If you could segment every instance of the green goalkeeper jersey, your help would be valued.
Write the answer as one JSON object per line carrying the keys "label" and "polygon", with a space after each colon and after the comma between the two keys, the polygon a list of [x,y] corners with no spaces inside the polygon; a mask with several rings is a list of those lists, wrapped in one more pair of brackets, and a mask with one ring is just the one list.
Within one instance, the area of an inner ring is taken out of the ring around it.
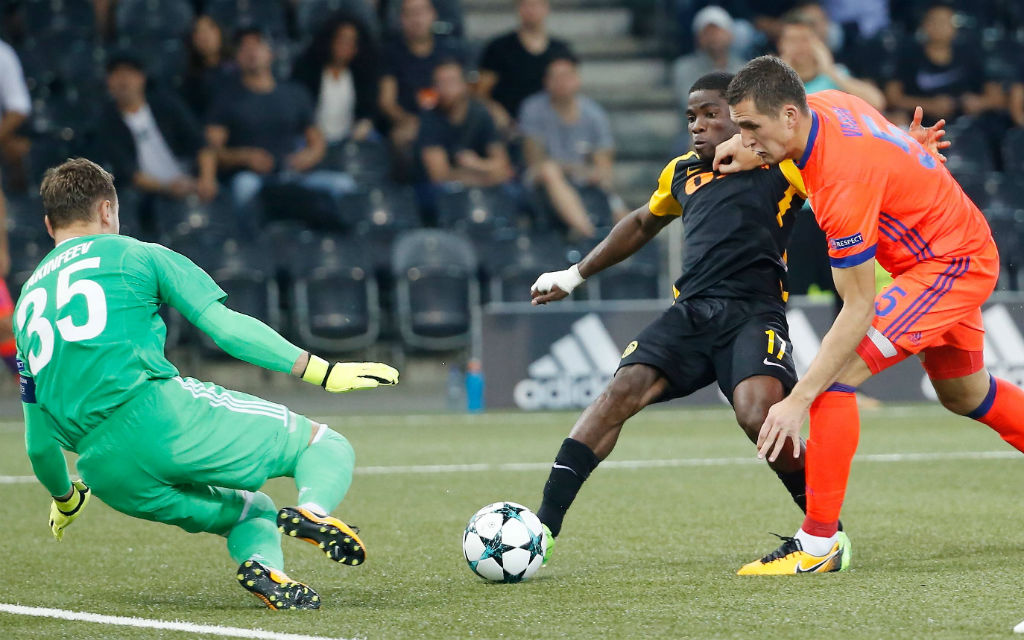
{"label": "green goalkeeper jersey", "polygon": [[122,235],[94,235],[68,239],[54,248],[42,261],[24,285],[15,310],[14,332],[31,399],[52,419],[58,444],[75,452],[77,442],[126,401],[142,390],[149,380],[171,378],[179,373],[164,355],[166,327],[158,313],[163,303],[172,306],[193,324],[212,303],[226,299],[226,295],[211,277],[187,258],[161,245],[142,242]]}

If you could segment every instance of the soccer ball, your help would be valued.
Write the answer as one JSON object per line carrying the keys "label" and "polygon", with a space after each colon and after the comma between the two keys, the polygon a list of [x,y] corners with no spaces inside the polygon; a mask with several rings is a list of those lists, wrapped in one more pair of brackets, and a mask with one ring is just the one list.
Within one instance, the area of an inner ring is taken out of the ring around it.
{"label": "soccer ball", "polygon": [[525,506],[512,502],[496,502],[480,509],[469,521],[463,537],[464,556],[471,570],[481,577],[490,581],[511,583],[523,581],[533,575],[542,565],[547,546],[541,523],[536,515]]}

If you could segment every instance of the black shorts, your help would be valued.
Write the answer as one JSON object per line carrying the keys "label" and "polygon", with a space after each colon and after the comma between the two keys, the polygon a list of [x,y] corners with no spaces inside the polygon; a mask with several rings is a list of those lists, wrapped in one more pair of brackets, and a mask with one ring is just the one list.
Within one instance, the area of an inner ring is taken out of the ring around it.
{"label": "black shorts", "polygon": [[657,368],[669,381],[669,388],[657,401],[662,401],[687,396],[717,380],[720,389],[731,402],[734,388],[743,380],[752,376],[765,375],[779,379],[788,393],[797,381],[784,304],[778,301],[719,298],[694,298],[677,302],[643,330],[636,339],[627,346],[619,365],[645,364]]}

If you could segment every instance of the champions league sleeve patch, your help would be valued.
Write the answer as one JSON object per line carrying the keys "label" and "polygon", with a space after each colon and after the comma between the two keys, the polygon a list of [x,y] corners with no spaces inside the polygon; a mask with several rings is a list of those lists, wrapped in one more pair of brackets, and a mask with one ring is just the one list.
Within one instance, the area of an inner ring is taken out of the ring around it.
{"label": "champions league sleeve patch", "polygon": [[19,358],[17,362],[19,373],[19,384],[21,401],[24,403],[36,403],[36,398],[34,378],[25,374],[26,368],[25,363]]}
{"label": "champions league sleeve patch", "polygon": [[862,233],[856,233],[856,234],[839,238],[829,239],[828,243],[831,250],[836,251],[850,248],[864,243]]}

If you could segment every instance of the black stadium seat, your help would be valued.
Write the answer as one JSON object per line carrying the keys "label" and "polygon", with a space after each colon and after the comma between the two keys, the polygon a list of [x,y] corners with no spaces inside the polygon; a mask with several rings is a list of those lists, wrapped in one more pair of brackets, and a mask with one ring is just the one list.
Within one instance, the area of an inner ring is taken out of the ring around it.
{"label": "black stadium seat", "polygon": [[187,55],[185,44],[181,38],[164,38],[140,36],[133,34],[127,34],[120,37],[115,46],[118,51],[130,51],[140,59],[144,65],[149,83],[174,88],[179,84],[186,69]]}
{"label": "black stadium seat", "polygon": [[184,38],[190,31],[193,18],[193,10],[190,2],[183,0],[119,0],[115,12],[116,25],[119,33],[154,38]]}
{"label": "black stadium seat", "polygon": [[367,347],[375,342],[380,332],[381,316],[378,287],[369,248],[357,238],[348,238],[310,234],[299,244],[296,258],[292,265],[292,310],[293,322],[301,342],[314,348],[330,352],[350,351]]}
{"label": "black stadium seat", "polygon": [[374,7],[366,0],[304,0],[295,6],[296,24],[301,35],[312,35],[335,13],[342,12],[359,20],[377,37],[380,31],[374,11]]}
{"label": "black stadium seat", "polygon": [[1016,128],[1006,132],[1003,140],[1002,151],[1004,165],[1004,169],[1007,173],[1024,174],[1024,128]]}
{"label": "black stadium seat", "polygon": [[987,206],[989,195],[986,186],[988,175],[982,173],[969,171],[958,171],[953,174],[955,178],[965,193],[979,208],[983,209]]}
{"label": "black stadium seat", "polygon": [[422,227],[422,221],[419,213],[413,188],[406,185],[391,184],[372,190],[369,195],[370,207],[368,215],[357,221],[355,231],[368,248],[373,267],[379,279],[386,279],[390,277],[391,251],[395,238],[403,232]]}
{"label": "black stadium seat", "polygon": [[95,33],[95,9],[91,0],[23,0],[25,28],[27,33],[37,35],[58,36],[64,38],[65,44],[71,40],[83,40],[91,38]]}
{"label": "black stadium seat", "polygon": [[338,145],[333,145],[329,148],[323,163],[324,168],[333,169],[347,173],[360,185],[370,188],[383,186],[389,178],[391,171],[390,155],[387,146],[381,142],[369,141],[348,141]]}
{"label": "black stadium seat", "polygon": [[484,269],[484,276],[488,284],[489,300],[495,302],[522,302],[530,300],[530,287],[539,275],[547,271],[560,270],[569,266],[566,256],[566,247],[558,235],[549,233],[521,234],[514,230],[498,231],[488,240],[478,240],[477,247]]}
{"label": "black stadium seat", "polygon": [[588,288],[592,287],[596,290],[591,296],[604,300],[632,300],[666,298],[667,291],[661,288],[659,278],[660,273],[659,242],[651,241],[634,255],[602,272],[593,278],[593,283],[588,282]]}
{"label": "black stadium seat", "polygon": [[501,187],[481,188],[445,188],[438,194],[436,207],[439,227],[462,231],[474,235],[477,231],[473,228],[479,228],[488,231],[509,226],[515,218],[517,212],[514,198]]}
{"label": "black stadium seat", "polygon": [[[285,36],[287,32],[287,27],[284,4],[278,0],[209,0],[206,4],[206,11],[219,25],[230,25],[236,30],[248,28],[261,28],[276,38]],[[228,33],[232,30],[229,26]]]}
{"label": "black stadium seat", "polygon": [[446,231],[425,229],[407,232],[398,238],[392,252],[392,269],[395,289],[397,317],[401,338],[406,345],[419,349],[436,350],[447,350],[465,347],[469,343],[473,320],[479,304],[479,287],[476,277],[477,263],[472,246],[466,238]]}
{"label": "black stadium seat", "polygon": [[[233,238],[218,238],[205,230],[200,230],[185,239],[179,240],[179,246],[185,244],[181,252],[188,256],[190,251],[194,261],[205,268],[228,296],[225,304],[232,309],[259,319],[276,329],[281,327],[280,298],[278,285],[266,261],[267,247],[243,243]],[[202,333],[198,342],[201,354],[208,356],[218,356],[223,354],[209,337]]]}
{"label": "black stadium seat", "polygon": [[948,138],[953,144],[944,152],[948,159],[947,168],[955,174],[965,171],[972,172],[987,172],[994,169],[994,152],[992,148],[983,122],[964,117],[948,127]]}

